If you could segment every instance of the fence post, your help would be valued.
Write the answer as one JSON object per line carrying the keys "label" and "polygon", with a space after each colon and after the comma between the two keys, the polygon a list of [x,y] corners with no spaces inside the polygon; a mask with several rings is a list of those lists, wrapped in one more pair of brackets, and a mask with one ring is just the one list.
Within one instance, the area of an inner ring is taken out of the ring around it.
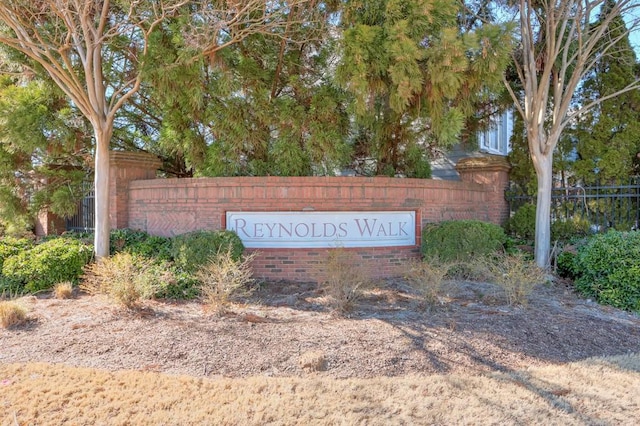
{"label": "fence post", "polygon": [[509,215],[509,207],[505,195],[505,191],[508,187],[510,166],[506,158],[501,156],[491,156],[488,155],[479,157],[470,157],[461,159],[456,165],[456,169],[460,175],[462,181],[481,184],[487,188],[487,197],[486,201],[488,209],[488,214],[490,221],[497,224],[501,224],[505,222]]}
{"label": "fence post", "polygon": [[154,155],[146,153],[138,152],[110,151],[110,194],[109,209],[111,229],[120,229],[128,227],[129,203],[129,182],[136,180],[154,179],[156,176],[156,172],[162,164],[161,160]]}

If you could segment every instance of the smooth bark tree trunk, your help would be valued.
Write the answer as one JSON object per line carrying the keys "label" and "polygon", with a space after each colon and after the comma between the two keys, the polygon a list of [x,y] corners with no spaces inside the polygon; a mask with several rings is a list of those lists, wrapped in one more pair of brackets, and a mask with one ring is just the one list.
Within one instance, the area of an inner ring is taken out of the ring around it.
{"label": "smooth bark tree trunk", "polygon": [[99,129],[94,130],[96,142],[94,181],[95,185],[95,213],[94,236],[94,248],[96,259],[104,258],[109,256],[109,236],[110,232],[109,199],[110,194],[109,181],[110,168],[109,157],[109,150],[111,130]]}
{"label": "smooth bark tree trunk", "polygon": [[551,200],[552,186],[553,166],[552,162],[553,158],[553,152],[537,155],[534,162],[537,178],[537,195],[535,245],[535,260],[537,265],[542,268],[547,268],[549,265],[549,260],[551,241]]}

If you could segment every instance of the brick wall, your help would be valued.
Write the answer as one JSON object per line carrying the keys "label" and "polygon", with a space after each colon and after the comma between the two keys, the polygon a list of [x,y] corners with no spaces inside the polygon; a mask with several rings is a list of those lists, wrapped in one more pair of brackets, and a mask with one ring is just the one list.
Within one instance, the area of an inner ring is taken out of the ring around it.
{"label": "brick wall", "polygon": [[[421,227],[426,223],[457,219],[478,219],[501,224],[509,212],[504,197],[508,168],[505,164],[476,162],[460,168],[462,182],[416,179],[337,177],[247,177],[138,180],[127,182],[126,214],[120,209],[115,212],[118,218],[126,216],[127,227],[144,230],[154,235],[171,236],[199,229],[225,229],[226,211],[354,211],[409,210],[416,212],[416,245],[408,247],[368,248],[345,249],[360,264],[365,266],[374,277],[387,277],[400,273],[399,266],[404,259],[419,257]],[[256,276],[267,279],[283,279],[299,281],[314,280],[322,274],[320,266],[327,257],[328,249],[261,249],[253,265]]]}

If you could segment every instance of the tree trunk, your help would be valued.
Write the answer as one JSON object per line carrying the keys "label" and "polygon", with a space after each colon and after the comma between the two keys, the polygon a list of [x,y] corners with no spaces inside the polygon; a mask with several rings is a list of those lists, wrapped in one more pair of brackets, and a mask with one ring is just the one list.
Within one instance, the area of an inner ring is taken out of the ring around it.
{"label": "tree trunk", "polygon": [[100,129],[96,128],[94,131],[96,142],[94,181],[95,185],[95,213],[94,236],[94,248],[96,259],[108,257],[110,252],[109,241],[110,229],[109,206],[109,195],[110,191],[109,184],[110,165],[109,160],[109,149],[111,133],[111,129]]}
{"label": "tree trunk", "polygon": [[535,246],[535,260],[538,266],[546,269],[549,265],[549,258],[551,242],[551,222],[551,199],[552,187],[553,165],[553,150],[548,153],[535,156],[534,162],[537,178],[537,196],[536,219]]}

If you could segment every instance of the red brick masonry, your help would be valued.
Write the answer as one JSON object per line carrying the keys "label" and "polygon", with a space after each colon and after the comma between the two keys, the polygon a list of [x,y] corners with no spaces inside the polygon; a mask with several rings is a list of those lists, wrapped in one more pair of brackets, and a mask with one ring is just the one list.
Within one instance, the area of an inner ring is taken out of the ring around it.
{"label": "red brick masonry", "polygon": [[[116,210],[112,210],[112,218],[117,218],[117,226],[143,230],[155,235],[171,236],[199,229],[225,229],[226,211],[416,211],[416,245],[402,247],[351,248],[346,250],[354,257],[354,261],[367,267],[373,277],[385,277],[399,274],[402,260],[419,257],[421,227],[428,223],[456,219],[477,219],[498,223],[506,219],[508,211],[504,193],[508,177],[508,166],[502,158],[463,159],[458,166],[462,182],[418,179],[341,177],[248,177],[130,180],[126,172],[113,173],[123,178],[111,183],[118,189],[111,193],[119,199]],[[254,264],[255,275],[260,278],[310,281],[318,278],[329,249],[260,249]],[[131,166],[134,162],[119,161],[122,165]],[[155,163],[147,161],[147,167],[154,167]],[[136,176],[142,174],[138,166]]]}

